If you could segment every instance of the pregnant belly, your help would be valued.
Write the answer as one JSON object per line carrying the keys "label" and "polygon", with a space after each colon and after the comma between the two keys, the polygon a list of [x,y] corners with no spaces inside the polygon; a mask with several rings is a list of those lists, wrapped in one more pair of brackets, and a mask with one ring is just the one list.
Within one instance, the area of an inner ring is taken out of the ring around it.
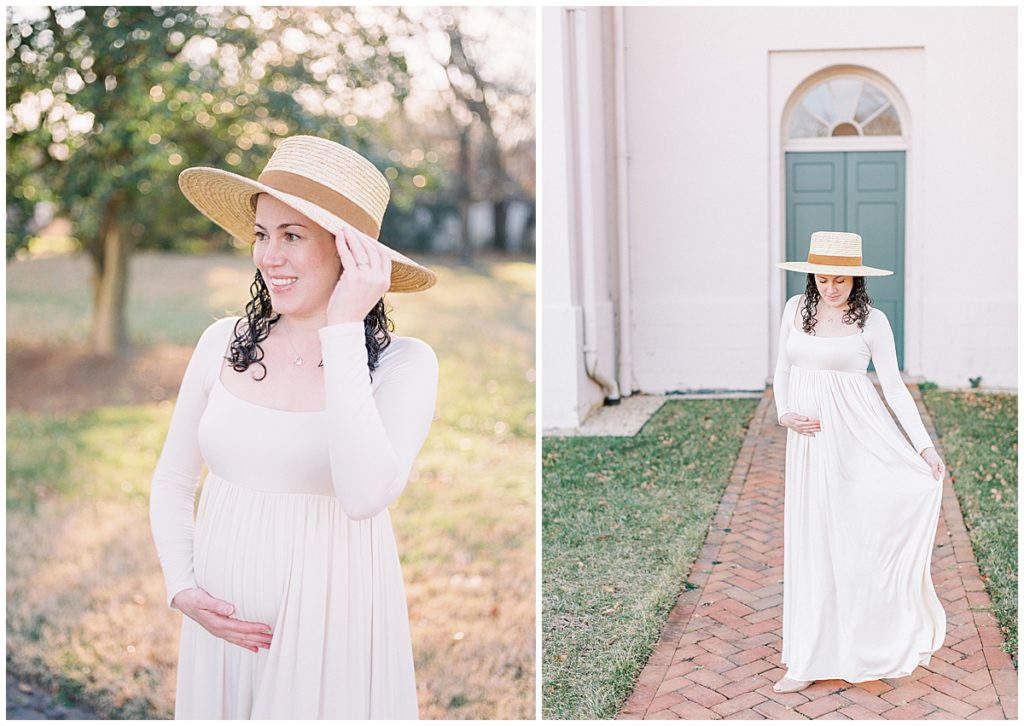
{"label": "pregnant belly", "polygon": [[824,381],[819,380],[823,372],[802,369],[794,366],[791,371],[788,398],[788,405],[791,411],[815,420],[820,420],[819,393],[819,387],[823,385]]}
{"label": "pregnant belly", "polygon": [[247,489],[211,474],[206,478],[196,520],[194,542],[194,567],[197,584],[212,596],[230,603],[236,608],[233,617],[274,626],[293,569],[291,560],[294,532],[288,521],[292,514],[287,495],[266,494]]}

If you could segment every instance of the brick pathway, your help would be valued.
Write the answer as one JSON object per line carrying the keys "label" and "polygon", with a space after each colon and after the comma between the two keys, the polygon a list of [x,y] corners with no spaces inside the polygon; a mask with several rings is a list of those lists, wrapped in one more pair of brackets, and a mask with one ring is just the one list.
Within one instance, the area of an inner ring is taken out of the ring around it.
{"label": "brick pathway", "polygon": [[[820,681],[798,694],[775,694],[771,685],[786,673],[780,663],[783,560],[783,507],[786,430],[778,425],[770,388],[758,407],[702,551],[688,579],[698,587],[683,594],[670,615],[663,634],[618,718],[687,719],[1017,719],[1017,674],[1008,655],[1001,650],[1002,639],[980,576],[950,479],[946,477],[932,565],[933,581],[949,621],[944,646],[932,656],[929,667],[920,666],[908,677],[851,684],[842,680]],[[915,386],[909,385],[930,436],[938,442],[934,427]]]}

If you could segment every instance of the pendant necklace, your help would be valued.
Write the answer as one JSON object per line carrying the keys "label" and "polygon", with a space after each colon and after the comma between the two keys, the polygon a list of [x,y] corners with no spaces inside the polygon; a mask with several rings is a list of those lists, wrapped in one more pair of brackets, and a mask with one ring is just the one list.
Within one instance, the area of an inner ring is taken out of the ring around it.
{"label": "pendant necklace", "polygon": [[[293,365],[298,366],[303,366],[303,359],[294,346],[291,339],[289,330],[286,327],[285,331],[286,339],[295,357],[292,362]],[[323,367],[323,362],[321,358],[318,367]]]}

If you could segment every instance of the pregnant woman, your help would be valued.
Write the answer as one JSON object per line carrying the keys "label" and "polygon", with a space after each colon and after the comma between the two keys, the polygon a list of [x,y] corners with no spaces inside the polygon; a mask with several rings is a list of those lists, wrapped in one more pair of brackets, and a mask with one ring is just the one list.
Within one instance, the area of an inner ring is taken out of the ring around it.
{"label": "pregnant woman", "polygon": [[[214,321],[201,336],[184,376],[166,440],[152,483],[150,518],[170,605],[183,612],[177,679],[175,718],[403,719],[417,717],[416,689],[403,581],[387,507],[401,493],[434,414],[438,368],[433,351],[419,339],[391,337],[382,299],[385,291],[420,291],[434,284],[433,273],[376,241],[389,195],[388,183],[371,163],[348,148],[321,138],[298,136],[281,141],[257,182],[218,169],[187,168],[178,179],[185,196],[205,215],[250,247],[256,271],[245,316]],[[194,524],[194,495],[204,463],[208,468]]]}
{"label": "pregnant woman", "polygon": [[[860,235],[839,232],[814,232],[807,261],[778,263],[782,269],[808,273],[805,293],[788,299],[782,319],[773,387],[780,425],[787,427],[784,527],[783,638],[781,661],[789,671],[774,687],[777,692],[801,691],[816,680],[842,679],[853,683],[908,675],[942,646],[947,622],[930,577],[930,558],[937,527],[945,468],[921,422],[915,403],[900,377],[892,328],[884,313],[870,304],[864,278],[893,273],[862,265]],[[866,372],[873,360],[885,398],[911,440],[909,444],[885,408]]]}

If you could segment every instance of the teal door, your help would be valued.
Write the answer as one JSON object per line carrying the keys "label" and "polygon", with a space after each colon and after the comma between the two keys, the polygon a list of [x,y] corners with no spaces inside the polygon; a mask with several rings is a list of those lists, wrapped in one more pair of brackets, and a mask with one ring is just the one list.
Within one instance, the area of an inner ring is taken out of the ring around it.
{"label": "teal door", "polygon": [[[868,293],[874,305],[885,313],[892,325],[900,370],[904,364],[904,286],[905,152],[786,152],[786,260],[806,260],[811,233],[821,230],[854,232],[861,235],[864,264],[892,271],[894,275],[866,278]],[[786,298],[804,291],[806,282],[806,273],[786,272]]]}

